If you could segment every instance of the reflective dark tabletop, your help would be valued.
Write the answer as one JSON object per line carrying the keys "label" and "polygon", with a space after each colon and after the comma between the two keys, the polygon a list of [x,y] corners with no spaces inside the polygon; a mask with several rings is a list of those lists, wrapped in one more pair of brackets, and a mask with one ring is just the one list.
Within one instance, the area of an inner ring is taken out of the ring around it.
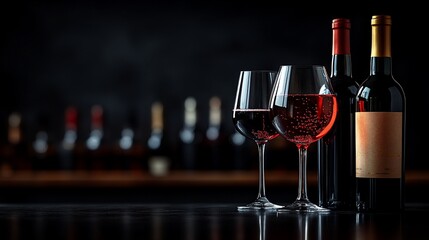
{"label": "reflective dark tabletop", "polygon": [[320,214],[314,213],[278,213],[274,211],[246,212],[237,212],[235,204],[150,204],[122,203],[114,204],[110,203],[102,204],[26,204],[0,204],[0,239],[65,239],[69,240],[80,239],[119,239],[123,240],[132,239],[184,239],[188,240],[199,239],[260,239],[408,239],[425,239],[427,223],[426,219],[429,213],[429,207],[420,205],[408,206],[404,212],[398,213],[376,213],[332,212]]}

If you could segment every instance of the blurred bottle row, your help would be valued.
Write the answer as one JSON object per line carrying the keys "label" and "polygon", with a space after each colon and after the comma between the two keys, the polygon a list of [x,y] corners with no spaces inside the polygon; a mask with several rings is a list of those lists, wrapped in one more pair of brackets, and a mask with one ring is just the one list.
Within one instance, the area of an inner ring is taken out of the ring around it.
{"label": "blurred bottle row", "polygon": [[[105,134],[107,128],[111,130],[105,120],[104,108],[100,105],[93,105],[90,110],[90,130],[84,134],[80,130],[82,124],[78,117],[81,113],[74,105],[65,109],[63,126],[59,129],[52,130],[46,121],[38,121],[36,131],[30,132],[23,125],[23,115],[19,112],[12,112],[8,114],[5,135],[0,147],[1,175],[13,174],[14,171],[25,170],[35,171],[42,170],[70,170],[99,171],[107,170],[146,171],[154,175],[166,175],[171,170],[258,170],[257,150],[253,141],[249,140],[234,130],[228,130],[224,127],[222,114],[230,114],[222,112],[221,99],[213,96],[209,101],[208,126],[203,130],[198,123],[196,98],[188,97],[183,104],[183,117],[180,132],[169,132],[164,117],[165,110],[162,102],[153,102],[151,106],[149,133],[146,137],[136,137],[141,129],[137,125],[133,119],[122,125],[119,136],[114,139]],[[284,140],[279,138],[267,145],[266,169],[273,169],[296,168],[296,153],[293,147]],[[52,132],[56,132],[61,138],[51,138]],[[310,169],[318,166],[309,164]]]}

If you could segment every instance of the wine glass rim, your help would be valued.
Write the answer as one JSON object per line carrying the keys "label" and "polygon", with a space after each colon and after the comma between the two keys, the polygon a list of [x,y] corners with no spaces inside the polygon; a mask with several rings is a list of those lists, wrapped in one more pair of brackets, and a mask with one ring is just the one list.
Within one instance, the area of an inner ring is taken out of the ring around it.
{"label": "wine glass rim", "polygon": [[283,64],[285,65],[280,65],[280,68],[285,67],[303,68],[309,68],[307,67],[318,68],[325,68],[325,66],[320,64]]}
{"label": "wine glass rim", "polygon": [[242,70],[239,72],[252,72],[257,73],[272,72],[278,72],[275,70],[271,70],[265,69],[267,70],[262,69],[259,69],[255,70]]}

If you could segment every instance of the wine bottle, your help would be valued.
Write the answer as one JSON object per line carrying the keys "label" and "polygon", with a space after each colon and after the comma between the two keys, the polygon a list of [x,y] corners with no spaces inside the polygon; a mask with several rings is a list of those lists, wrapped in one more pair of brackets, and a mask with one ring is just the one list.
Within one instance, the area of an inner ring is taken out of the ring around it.
{"label": "wine bottle", "polygon": [[318,142],[318,177],[319,205],[327,208],[339,210],[354,209],[355,205],[355,153],[354,114],[356,106],[356,102],[355,98],[359,87],[352,77],[352,65],[350,39],[350,34],[351,24],[349,19],[343,18],[337,18],[332,20],[332,43],[331,74],[330,72],[331,83],[337,96],[338,108],[338,112],[336,120],[330,132]]}
{"label": "wine bottle", "polygon": [[26,155],[26,149],[22,126],[22,116],[20,112],[13,112],[8,116],[7,127],[7,140],[5,145],[3,146],[2,157],[1,175],[6,176],[11,174],[17,170],[27,170],[31,168],[31,165],[30,165]]}
{"label": "wine bottle", "polygon": [[58,168],[58,164],[57,153],[55,148],[52,142],[52,134],[50,130],[50,124],[48,116],[45,114],[41,114],[39,117],[35,137],[32,143],[30,153],[30,157],[32,160],[32,166],[33,170],[54,170]]}
{"label": "wine bottle", "polygon": [[249,170],[249,166],[250,166],[248,159],[251,158],[250,155],[251,149],[248,143],[252,143],[249,141],[247,141],[246,137],[237,130],[234,127],[234,130],[230,137],[231,153],[231,157],[233,162],[232,169],[235,170]]}
{"label": "wine bottle", "polygon": [[222,104],[221,99],[217,96],[212,96],[209,101],[209,113],[208,126],[205,133],[205,136],[202,150],[204,151],[201,158],[202,161],[205,161],[202,168],[210,170],[218,170],[228,168],[226,167],[227,161],[224,151],[226,151],[227,136],[225,134],[222,123],[222,110],[221,106]]}
{"label": "wine bottle", "polygon": [[137,116],[134,111],[131,111],[125,124],[121,130],[121,135],[118,141],[115,149],[116,149],[114,156],[116,156],[112,160],[114,169],[119,169],[127,171],[134,171],[138,172],[142,170],[142,159],[144,150],[143,146],[139,140],[137,136],[138,131],[137,127],[138,125],[138,121]]}
{"label": "wine bottle", "polygon": [[147,160],[149,173],[155,176],[163,176],[168,174],[171,162],[170,161],[170,157],[168,153],[169,148],[167,145],[167,140],[165,136],[164,127],[164,107],[162,103],[157,101],[152,104],[151,111],[151,132],[147,142],[148,152],[148,158]]}
{"label": "wine bottle", "polygon": [[85,166],[86,170],[100,170],[103,168],[104,154],[103,148],[105,143],[104,142],[104,113],[102,105],[93,105],[91,108],[91,130],[89,135],[86,141],[86,151]]}
{"label": "wine bottle", "polygon": [[391,28],[392,20],[390,15],[374,15],[371,20],[372,38],[370,65],[370,73],[366,80],[361,84],[356,97],[357,104],[356,111],[356,205],[358,211],[389,211],[402,210],[404,206],[405,157],[405,144],[406,98],[402,87],[395,79],[392,74],[391,37]]}
{"label": "wine bottle", "polygon": [[195,170],[197,167],[197,145],[201,138],[197,129],[197,104],[196,99],[192,97],[185,98],[184,107],[184,119],[183,126],[179,134],[180,140],[180,144],[179,148],[181,159],[182,169],[189,170]]}
{"label": "wine bottle", "polygon": [[64,135],[60,146],[58,147],[60,160],[60,169],[65,170],[72,170],[74,167],[76,159],[75,152],[76,143],[77,139],[77,110],[75,106],[70,106],[65,110],[64,119]]}
{"label": "wine bottle", "polygon": [[132,149],[134,145],[134,138],[135,134],[134,129],[128,126],[123,128],[122,127],[120,139],[118,141],[118,146],[120,150],[120,154],[114,154],[119,156],[119,159],[113,159],[114,162],[110,164],[112,164],[111,168],[115,169],[119,169],[126,170],[130,169],[132,162]]}

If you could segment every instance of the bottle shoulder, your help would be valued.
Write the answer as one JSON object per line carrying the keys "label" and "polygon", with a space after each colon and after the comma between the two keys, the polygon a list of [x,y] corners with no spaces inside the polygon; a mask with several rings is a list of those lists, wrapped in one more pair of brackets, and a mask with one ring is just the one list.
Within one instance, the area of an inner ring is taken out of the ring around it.
{"label": "bottle shoulder", "polygon": [[351,95],[356,95],[358,91],[359,87],[359,84],[350,76],[332,76],[331,79],[331,83],[334,90],[337,94],[338,95],[342,95],[346,96]]}
{"label": "bottle shoulder", "polygon": [[356,101],[358,102],[358,106],[357,111],[386,112],[405,112],[406,105],[406,101],[405,94],[401,86],[393,77],[385,76],[370,76],[362,83],[356,96]]}
{"label": "bottle shoulder", "polygon": [[405,94],[403,89],[399,82],[391,75],[371,75],[366,79],[365,79],[359,87],[358,94],[357,93],[358,96],[363,94],[368,95],[376,94],[385,92],[389,92],[398,94],[404,97],[405,97]]}

